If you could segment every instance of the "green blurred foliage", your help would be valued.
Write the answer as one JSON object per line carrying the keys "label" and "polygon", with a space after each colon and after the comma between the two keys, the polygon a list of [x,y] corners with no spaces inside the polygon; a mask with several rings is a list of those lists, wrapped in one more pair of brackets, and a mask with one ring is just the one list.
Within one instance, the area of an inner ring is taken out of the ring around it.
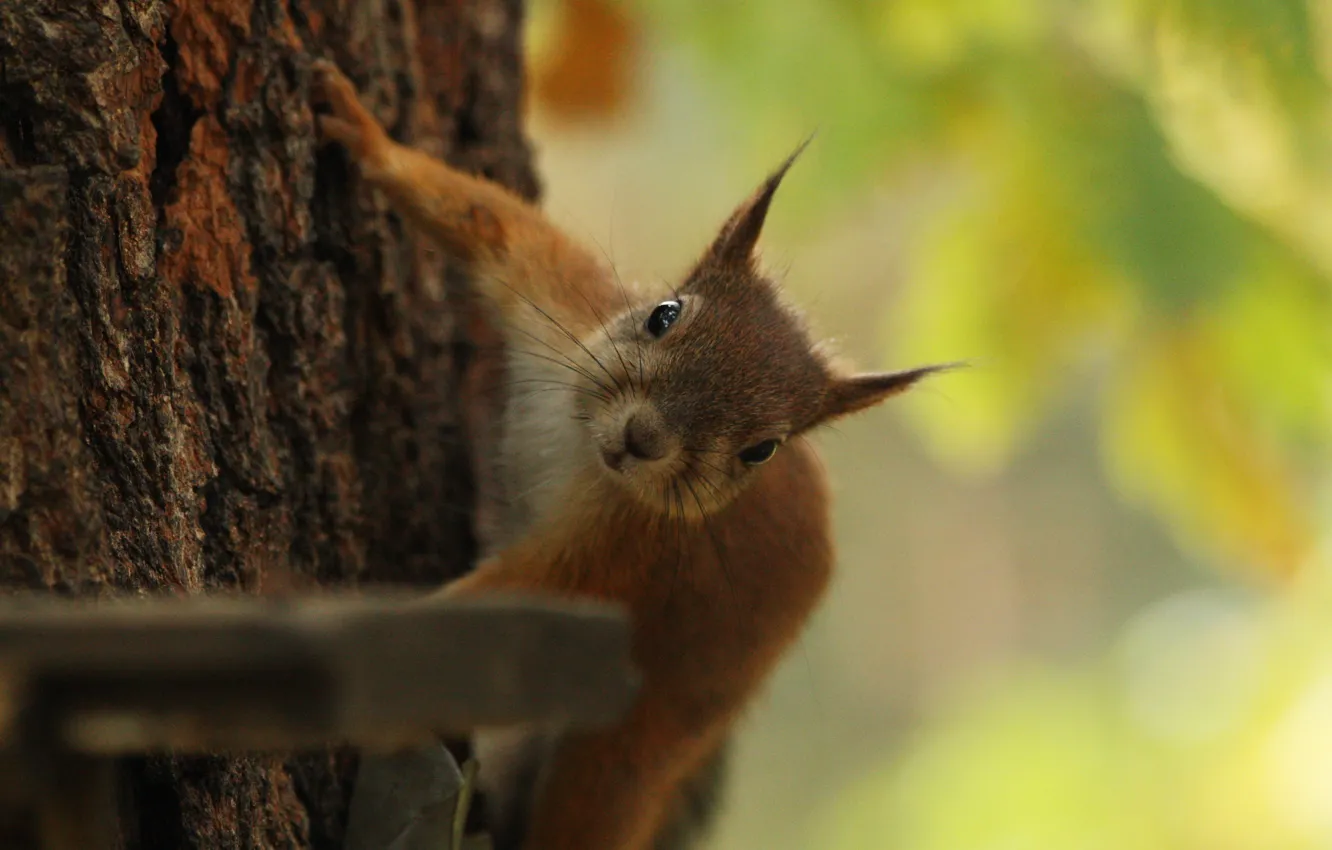
{"label": "green blurred foliage", "polygon": [[694,51],[752,141],[746,156],[774,160],[818,123],[818,174],[797,204],[813,210],[871,181],[889,188],[924,169],[953,176],[953,195],[921,228],[903,297],[883,319],[884,364],[965,359],[975,364],[942,394],[918,393],[904,403],[919,432],[944,460],[975,474],[999,469],[1044,420],[1085,386],[1097,388],[1107,474],[1123,495],[1157,514],[1185,541],[1222,563],[1238,563],[1268,575],[1289,576],[1305,565],[1322,533],[1315,508],[1332,488],[1332,245],[1317,224],[1332,226],[1332,171],[1328,167],[1327,14],[1301,0],[793,0],[757,4],[732,0],[631,0],[656,31]]}
{"label": "green blurred foliage", "polygon": [[1076,670],[1013,670],[950,700],[954,708],[934,718],[900,757],[835,799],[813,824],[809,845],[836,850],[953,850],[1067,848],[1126,850],[1193,848],[1212,850],[1311,850],[1332,846],[1332,785],[1327,782],[1327,763],[1332,754],[1332,636],[1325,626],[1332,614],[1332,574],[1312,569],[1302,576],[1299,591],[1268,600],[1212,590],[1169,599],[1139,614],[1120,643],[1100,664]]}

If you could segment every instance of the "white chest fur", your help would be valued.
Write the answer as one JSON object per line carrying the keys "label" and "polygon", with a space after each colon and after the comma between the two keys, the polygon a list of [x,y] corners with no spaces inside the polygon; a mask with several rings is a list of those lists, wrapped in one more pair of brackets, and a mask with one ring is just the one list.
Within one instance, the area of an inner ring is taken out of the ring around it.
{"label": "white chest fur", "polygon": [[568,385],[578,382],[580,377],[566,365],[530,353],[531,340],[511,341],[508,359],[508,391],[501,428],[497,466],[503,500],[497,536],[492,547],[500,550],[520,537],[535,524],[548,519],[571,502],[571,483],[580,478],[579,472],[598,462],[585,425],[577,419],[579,393]]}

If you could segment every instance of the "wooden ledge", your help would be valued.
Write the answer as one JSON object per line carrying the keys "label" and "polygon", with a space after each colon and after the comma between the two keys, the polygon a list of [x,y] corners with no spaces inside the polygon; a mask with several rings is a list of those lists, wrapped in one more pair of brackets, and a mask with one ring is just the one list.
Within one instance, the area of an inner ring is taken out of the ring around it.
{"label": "wooden ledge", "polygon": [[155,751],[212,752],[297,749],[341,742],[373,750],[390,750],[481,727],[545,721],[587,726],[609,723],[626,710],[636,690],[626,617],[610,606],[511,597],[449,603],[397,596],[322,596],[311,599],[181,598],[92,601],[29,597],[0,599],[0,749],[39,748],[98,757]]}

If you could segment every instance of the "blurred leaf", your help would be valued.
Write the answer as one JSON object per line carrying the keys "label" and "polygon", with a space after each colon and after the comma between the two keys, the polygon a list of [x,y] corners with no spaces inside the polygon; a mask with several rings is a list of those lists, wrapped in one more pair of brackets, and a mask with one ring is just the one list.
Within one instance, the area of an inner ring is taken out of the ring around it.
{"label": "blurred leaf", "polygon": [[1130,281],[1135,281],[1160,308],[1170,310],[1186,306],[1199,299],[1214,297],[1217,291],[1235,283],[1236,275],[1244,273],[1245,224],[1210,192],[1180,171],[1169,155],[1166,144],[1141,99],[1123,90],[1088,80],[1074,89],[1061,92],[1068,100],[1055,106],[1059,114],[1069,117],[1066,136],[1051,136],[1059,147],[1051,155],[1063,155],[1068,181],[1083,197],[1091,220],[1089,237],[1100,244],[1106,256]]}
{"label": "blurred leaf", "polygon": [[1057,196],[1064,210],[1055,225],[1099,254],[1094,261],[1142,291],[1150,307],[1175,311],[1231,285],[1244,270],[1251,228],[1208,189],[1180,170],[1143,99],[1097,71],[1077,55],[1054,50],[1038,60],[989,64],[983,72],[988,98],[986,122],[957,144],[987,154],[980,167],[1017,174],[1008,184],[1011,193],[1044,192]]}
{"label": "blurred leaf", "polygon": [[[1316,33],[1306,0],[1125,0],[1140,21],[1154,29],[1157,37],[1177,36],[1206,47],[1216,54],[1227,57],[1232,73],[1245,73],[1256,76],[1273,89],[1294,117],[1327,94],[1327,86],[1319,66]],[[1218,80],[1217,85],[1225,85],[1227,80]]]}
{"label": "blurred leaf", "polygon": [[880,50],[899,58],[907,66],[927,70],[942,70],[965,62],[973,51],[992,52],[1030,49],[1039,46],[1039,42],[1048,32],[1053,4],[1047,0],[899,0],[895,2],[866,3],[861,5],[876,11]]}
{"label": "blurred leaf", "polygon": [[606,121],[619,117],[628,107],[634,94],[642,60],[641,35],[638,22],[616,0],[545,0],[534,10],[539,17],[534,47],[530,48],[528,92],[534,103],[548,117],[571,123]]}
{"label": "blurred leaf", "polygon": [[708,82],[735,124],[734,128],[745,140],[744,161],[777,161],[810,132],[818,131],[821,171],[803,199],[805,206],[815,206],[863,187],[865,178],[908,154],[930,136],[938,105],[924,85],[928,81],[875,41],[878,4],[793,0],[772,4],[702,0],[632,0],[654,29],[686,48],[709,67]]}
{"label": "blurred leaf", "polygon": [[1227,377],[1246,410],[1276,439],[1289,446],[1292,456],[1315,476],[1329,471],[1332,450],[1328,438],[1332,431],[1332,338],[1327,321],[1332,314],[1332,291],[1305,269],[1293,269],[1274,263],[1259,264],[1246,286],[1237,287],[1209,311],[1208,324],[1219,372]]}
{"label": "blurred leaf", "polygon": [[1278,575],[1291,575],[1311,552],[1314,539],[1309,494],[1276,440],[1262,430],[1237,389],[1218,368],[1222,356],[1206,331],[1182,326],[1139,339],[1109,390],[1105,404],[1104,446],[1110,468],[1125,493],[1164,514],[1190,540],[1222,554],[1266,567]]}
{"label": "blurred leaf", "polygon": [[[1057,194],[1035,188],[1015,191],[1001,184],[941,226],[919,249],[912,286],[904,295],[882,337],[894,342],[893,360],[922,361],[968,358],[972,368],[949,377],[936,391],[921,391],[907,397],[905,405],[924,436],[949,460],[961,461],[967,468],[992,469],[1004,461],[1068,376],[1070,362],[1085,360],[1090,341],[1117,336],[1130,309],[1121,287],[1115,287],[1084,244],[1071,240]],[[1006,177],[1021,180],[1042,177],[1041,172],[1028,171]],[[959,410],[959,399],[965,399],[965,411]]]}
{"label": "blurred leaf", "polygon": [[[994,65],[989,69],[988,102],[971,120],[980,126],[967,159],[983,189],[963,196],[954,217],[920,247],[912,285],[891,320],[892,360],[962,357],[976,361],[976,374],[954,381],[946,397],[922,393],[908,403],[923,435],[947,456],[973,468],[991,468],[1005,459],[1034,422],[1093,355],[1131,361],[1106,404],[1106,454],[1126,492],[1178,525],[1188,541],[1221,540],[1211,551],[1288,573],[1308,551],[1312,524],[1303,506],[1309,482],[1291,473],[1289,441],[1297,435],[1325,442],[1329,431],[1327,377],[1332,371],[1324,325],[1332,313],[1300,259],[1247,221],[1175,165],[1143,101],[1074,61],[1066,66]],[[1150,341],[1219,304],[1233,312],[1211,323],[1209,347],[1191,379],[1162,384],[1169,370]],[[1282,338],[1258,355],[1243,321],[1248,310]],[[1227,394],[1225,422],[1197,393]],[[957,398],[967,398],[965,415],[958,411]],[[1281,371],[1264,372],[1257,358]]]}

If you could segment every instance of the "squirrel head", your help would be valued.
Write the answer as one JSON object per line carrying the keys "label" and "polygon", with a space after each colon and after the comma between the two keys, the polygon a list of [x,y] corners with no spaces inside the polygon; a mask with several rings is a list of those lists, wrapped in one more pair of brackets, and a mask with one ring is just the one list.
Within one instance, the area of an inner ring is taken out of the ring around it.
{"label": "squirrel head", "polygon": [[782,443],[819,425],[882,402],[946,366],[930,366],[892,373],[854,373],[837,366],[821,344],[812,339],[800,314],[783,300],[778,285],[759,270],[755,250],[771,201],[786,172],[803,149],[803,144],[734,211],[693,269],[670,297],[628,307],[587,343],[587,352],[610,379],[579,395],[580,417],[589,427],[606,473],[630,489],[640,500],[673,515],[703,516],[724,508],[781,448]]}

